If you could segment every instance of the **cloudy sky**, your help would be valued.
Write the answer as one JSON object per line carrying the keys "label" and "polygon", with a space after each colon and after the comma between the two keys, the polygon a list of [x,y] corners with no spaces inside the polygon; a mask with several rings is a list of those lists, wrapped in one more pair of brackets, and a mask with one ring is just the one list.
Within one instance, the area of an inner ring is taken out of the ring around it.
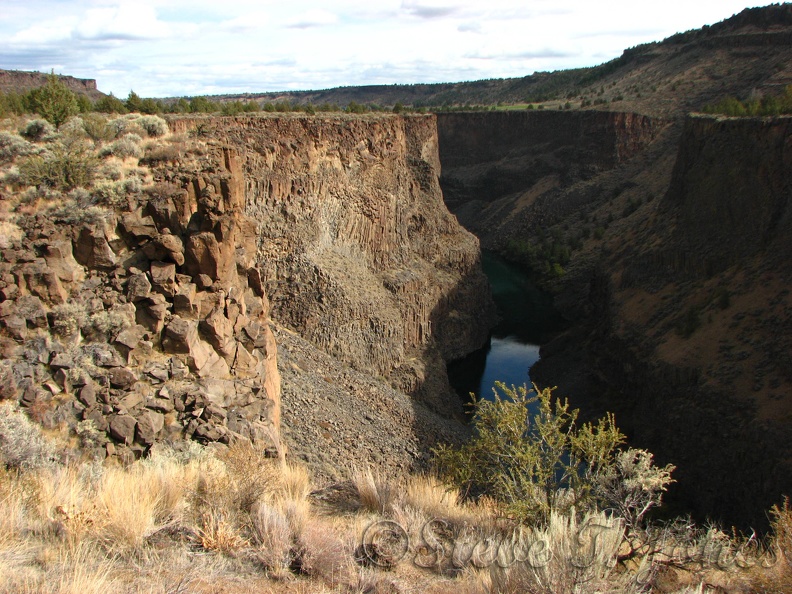
{"label": "cloudy sky", "polygon": [[0,0],[0,68],[62,73],[97,80],[99,89],[125,98],[131,89],[142,96],[153,97],[327,88],[348,85],[459,81],[528,75],[533,72],[595,65],[621,55],[622,49],[725,19],[746,7],[749,0],[618,0],[606,3],[584,0],[266,0]]}

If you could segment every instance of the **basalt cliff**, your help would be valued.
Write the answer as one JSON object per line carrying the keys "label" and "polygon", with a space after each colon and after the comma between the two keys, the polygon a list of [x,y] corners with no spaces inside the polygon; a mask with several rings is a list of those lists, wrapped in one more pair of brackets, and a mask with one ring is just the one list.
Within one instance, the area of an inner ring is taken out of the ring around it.
{"label": "basalt cliff", "polygon": [[19,206],[15,191],[7,187],[2,258],[2,397],[16,400],[45,426],[91,433],[92,454],[132,460],[157,441],[190,438],[205,442],[247,439],[276,453],[304,458],[321,474],[331,475],[352,464],[409,468],[421,462],[436,439],[456,439],[464,431],[456,421],[461,406],[448,385],[444,362],[473,350],[486,339],[492,311],[485,277],[480,269],[478,241],[445,209],[438,181],[439,163],[434,116],[179,118],[170,121],[172,148],[145,159],[149,185],[131,189],[110,206],[83,194],[65,196],[55,205],[45,199]]}

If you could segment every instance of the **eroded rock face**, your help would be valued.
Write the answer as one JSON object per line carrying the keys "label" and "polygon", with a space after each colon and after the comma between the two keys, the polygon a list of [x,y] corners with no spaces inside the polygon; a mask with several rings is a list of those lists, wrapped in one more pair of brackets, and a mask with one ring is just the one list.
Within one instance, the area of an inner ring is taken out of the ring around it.
{"label": "eroded rock face", "polygon": [[[478,240],[461,227],[445,207],[438,182],[439,166],[435,116],[399,116],[331,117],[224,118],[209,120],[178,119],[171,124],[179,132],[209,125],[211,137],[223,138],[231,148],[222,154],[230,176],[220,183],[199,182],[188,188],[191,196],[205,196],[206,209],[198,217],[216,221],[221,232],[194,234],[186,244],[186,267],[194,273],[199,265],[214,280],[234,273],[227,264],[233,258],[222,249],[237,244],[237,256],[257,258],[262,277],[250,283],[265,285],[272,301],[273,316],[327,353],[359,369],[387,377],[395,387],[423,399],[435,409],[449,413],[459,407],[447,383],[444,363],[478,348],[486,338],[492,316],[487,283],[480,267]],[[228,225],[219,196],[234,204],[243,203],[253,230],[236,220]]]}
{"label": "eroded rock face", "polygon": [[[16,398],[47,426],[66,423],[82,436],[89,421],[97,433],[91,449],[128,461],[144,453],[155,441],[187,438],[228,443],[251,439],[257,446],[283,452],[280,441],[280,384],[274,340],[269,325],[270,306],[259,283],[252,287],[248,278],[260,278],[249,231],[254,228],[241,206],[240,198],[206,192],[191,195],[185,190],[178,194],[186,208],[174,209],[167,218],[153,218],[146,195],[138,195],[127,212],[105,211],[102,221],[94,218],[81,225],[69,225],[46,215],[29,216],[24,220],[25,240],[3,251],[0,266],[0,321],[2,328],[4,398]],[[231,176],[222,157],[180,172],[184,185],[226,187]],[[187,259],[193,254],[184,246],[211,245],[206,257]],[[246,410],[229,426],[226,409]],[[176,235],[166,224],[179,230]]]}
{"label": "eroded rock face", "polygon": [[[92,435],[91,450],[128,461],[142,454],[157,440],[192,439],[230,443],[244,438],[284,454],[280,437],[280,378],[270,313],[339,363],[385,379],[402,393],[401,406],[408,406],[410,392],[447,418],[460,407],[448,386],[444,362],[478,347],[486,338],[492,313],[486,281],[480,269],[478,243],[446,210],[439,190],[436,128],[433,117],[345,117],[205,118],[200,147],[181,161],[152,167],[155,186],[130,196],[127,209],[69,213],[65,210],[24,216],[18,221],[25,238],[4,248],[0,265],[0,345],[6,365],[3,397],[16,398],[48,427],[66,423],[79,435]],[[187,132],[198,124],[192,119],[178,119],[171,123],[175,132]],[[406,416],[397,435],[413,435],[417,430]],[[401,451],[401,439],[383,435],[391,452]],[[423,454],[412,449],[412,464]]]}
{"label": "eroded rock face", "polygon": [[451,113],[438,115],[438,133],[442,148],[443,192],[449,208],[467,228],[473,230],[487,247],[502,248],[507,239],[522,239],[526,229],[552,224],[560,217],[576,215],[582,204],[570,204],[565,213],[561,204],[554,205],[561,190],[577,182],[590,179],[623,163],[643,150],[666,124],[663,120],[635,113],[588,111],[507,111],[491,113]]}

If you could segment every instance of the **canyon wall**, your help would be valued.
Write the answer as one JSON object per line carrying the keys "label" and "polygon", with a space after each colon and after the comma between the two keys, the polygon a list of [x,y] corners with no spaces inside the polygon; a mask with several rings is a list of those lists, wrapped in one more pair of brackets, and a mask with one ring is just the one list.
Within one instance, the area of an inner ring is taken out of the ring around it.
{"label": "canyon wall", "polygon": [[112,207],[95,205],[87,191],[60,197],[56,203],[23,208],[13,222],[5,220],[0,267],[0,333],[2,398],[15,400],[46,429],[67,429],[79,438],[88,455],[98,459],[112,457],[129,463],[158,442],[194,439],[203,443],[248,440],[257,446],[283,456],[280,434],[280,383],[275,344],[269,321],[270,308],[256,260],[255,224],[245,215],[243,186],[238,183],[238,156],[228,148],[214,145],[198,158],[154,169],[154,183],[146,192],[134,191]]}
{"label": "canyon wall", "polygon": [[[602,380],[619,385],[618,391],[633,395],[629,420],[636,439],[679,465],[677,494],[700,514],[715,514],[740,524],[764,525],[764,510],[792,491],[792,300],[790,294],[792,243],[792,118],[721,118],[690,115],[685,122],[669,187],[648,230],[634,244],[629,259],[617,253],[612,260],[611,307],[618,321],[605,333],[609,337],[597,348]],[[635,365],[628,374],[625,365]]]}
{"label": "canyon wall", "polygon": [[[597,412],[612,409],[634,445],[651,450],[662,463],[670,462],[678,466],[668,501],[700,518],[713,517],[745,527],[766,527],[766,510],[792,491],[792,429],[792,361],[791,236],[790,118],[723,118],[692,115],[679,128],[672,167],[663,164],[664,156],[648,161],[644,170],[625,170],[631,204],[640,204],[635,211],[611,225],[604,237],[580,256],[559,282],[556,302],[577,321],[574,328],[543,348],[543,359],[534,371],[540,379],[557,383],[574,396],[576,404]],[[663,196],[647,201],[647,179],[666,188]],[[603,216],[605,205],[594,213]]]}
{"label": "canyon wall", "polygon": [[[68,429],[95,458],[137,459],[158,441],[234,442],[243,439],[283,457],[288,446],[320,475],[332,475],[345,466],[370,464],[395,469],[420,467],[436,440],[459,440],[465,429],[451,418],[461,414],[461,404],[448,385],[444,361],[462,356],[485,342],[493,315],[486,278],[480,268],[478,241],[444,207],[438,181],[439,167],[435,121],[432,116],[333,116],[323,117],[173,118],[169,137],[154,142],[144,158],[114,161],[115,171],[132,176],[121,194],[102,194],[99,187],[64,194],[32,189],[25,202],[19,189],[3,185],[0,248],[0,398],[17,401],[31,417],[49,429]],[[275,333],[287,349],[278,356]]]}
{"label": "canyon wall", "polygon": [[[611,169],[628,160],[653,140],[665,122],[639,114],[595,111],[531,111],[526,110],[488,113],[462,113],[438,114],[438,135],[441,146],[443,192],[450,210],[459,216],[461,222],[479,235],[486,244],[497,246],[508,236],[512,236],[542,223],[553,209],[559,210],[558,195],[562,189]],[[579,205],[569,203],[566,212],[553,212],[554,217],[574,214]]]}
{"label": "canyon wall", "polygon": [[667,498],[676,512],[716,518],[745,527],[766,527],[766,510],[792,491],[792,396],[792,300],[790,296],[792,241],[791,197],[792,118],[723,118],[695,115],[668,122],[633,114],[551,112],[444,114],[438,118],[443,187],[451,209],[482,237],[482,244],[509,255],[510,239],[569,250],[562,273],[546,283],[554,290],[556,305],[571,327],[542,348],[542,358],[530,373],[542,385],[554,385],[590,418],[612,410],[634,446],[651,450],[659,462],[676,464],[676,481]]}
{"label": "canyon wall", "polygon": [[447,383],[444,362],[464,355],[484,343],[492,315],[487,282],[480,268],[478,240],[462,228],[444,206],[438,181],[439,165],[435,116],[371,116],[186,119],[175,119],[171,124],[178,133],[202,128],[207,137],[219,139],[241,155],[239,178],[244,185],[247,215],[257,223],[258,260],[272,305],[273,317],[327,353],[358,369],[386,377],[397,389],[414,395],[438,411],[449,413],[459,407]]}
{"label": "canyon wall", "polygon": [[[38,72],[34,72],[0,69],[0,92],[25,92],[45,85],[47,81],[47,74]],[[96,100],[106,95],[97,90],[96,79],[81,79],[70,76],[58,75],[58,80],[74,92],[86,95],[92,100]]]}

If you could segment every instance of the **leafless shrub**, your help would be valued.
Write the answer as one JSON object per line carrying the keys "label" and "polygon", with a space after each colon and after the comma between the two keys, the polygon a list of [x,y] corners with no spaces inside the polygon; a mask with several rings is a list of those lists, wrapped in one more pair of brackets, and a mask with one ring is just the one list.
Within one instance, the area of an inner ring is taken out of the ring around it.
{"label": "leafless shrub", "polygon": [[74,335],[87,325],[88,319],[88,314],[85,305],[79,302],[68,302],[53,307],[49,315],[51,326],[54,332],[61,336],[70,336]]}
{"label": "leafless shrub", "polygon": [[84,328],[86,334],[97,340],[112,340],[121,332],[132,325],[132,321],[129,316],[118,310],[103,310],[90,315]]}
{"label": "leafless shrub", "polygon": [[595,496],[625,520],[630,527],[637,528],[641,526],[645,515],[651,508],[660,504],[662,495],[673,481],[670,474],[674,469],[674,465],[668,465],[662,468],[654,466],[652,454],[648,451],[630,448],[616,454],[613,464],[605,466],[593,479],[593,489]]}

